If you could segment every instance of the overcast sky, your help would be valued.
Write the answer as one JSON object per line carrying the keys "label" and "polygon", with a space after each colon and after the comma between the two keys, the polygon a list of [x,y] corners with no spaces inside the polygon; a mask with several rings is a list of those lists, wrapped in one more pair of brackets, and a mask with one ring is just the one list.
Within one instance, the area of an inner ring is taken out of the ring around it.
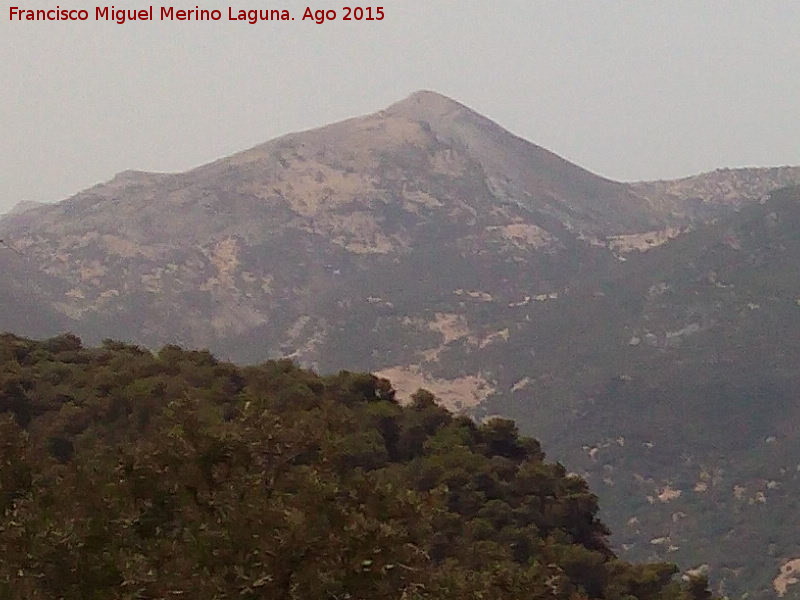
{"label": "overcast sky", "polygon": [[[0,212],[21,200],[57,201],[126,169],[180,171],[258,144],[278,135],[378,110],[418,89],[433,89],[464,103],[525,138],[604,176],[624,180],[672,178],[723,167],[800,164],[800,2],[700,1],[651,2],[495,0],[382,0],[386,17],[380,22],[314,24],[300,21],[305,4],[291,0],[230,3],[236,8],[288,8],[298,20],[287,23],[136,23],[132,24],[9,22],[9,6],[94,8],[87,0],[4,2],[0,16],[0,176]],[[339,8],[348,2],[319,1],[314,8]],[[204,8],[228,8],[223,2],[195,0]],[[125,7],[146,7],[148,0],[128,0]],[[175,7],[194,8],[193,2]]]}

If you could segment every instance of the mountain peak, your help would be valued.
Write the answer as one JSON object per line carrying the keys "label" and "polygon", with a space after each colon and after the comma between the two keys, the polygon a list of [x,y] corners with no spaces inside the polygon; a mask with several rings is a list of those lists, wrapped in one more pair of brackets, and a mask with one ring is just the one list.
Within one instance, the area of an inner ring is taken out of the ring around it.
{"label": "mountain peak", "polygon": [[458,112],[473,112],[462,104],[446,96],[430,90],[419,90],[404,99],[389,106],[385,112],[389,114],[395,114],[413,118],[427,120],[434,116],[440,118]]}

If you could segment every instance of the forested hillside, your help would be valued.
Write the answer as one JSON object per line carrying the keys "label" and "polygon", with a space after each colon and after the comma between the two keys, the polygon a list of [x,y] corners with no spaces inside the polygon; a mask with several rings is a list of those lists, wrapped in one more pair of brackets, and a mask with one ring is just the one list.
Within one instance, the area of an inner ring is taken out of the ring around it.
{"label": "forested hillside", "polygon": [[[486,412],[514,418],[523,432],[536,436],[550,453],[584,476],[602,500],[602,518],[610,525],[621,556],[631,560],[671,560],[688,569],[706,565],[715,592],[737,598],[800,598],[794,565],[800,564],[800,541],[790,523],[796,520],[800,478],[800,438],[796,424],[800,418],[798,401],[800,344],[800,187],[778,190],[763,202],[742,207],[738,212],[651,250],[626,254],[627,260],[553,302],[538,304],[529,311],[530,319],[510,328],[507,344],[518,350],[514,360],[504,362],[506,388],[517,382],[514,396],[503,402],[490,402]],[[486,354],[473,359],[465,352],[448,360],[482,366],[492,361]]]}
{"label": "forested hillside", "polygon": [[437,406],[432,395],[420,390],[407,407],[398,404],[388,380],[346,372],[323,378],[283,360],[244,368],[217,361],[211,354],[167,346],[155,355],[138,347],[107,341],[99,348],[83,348],[79,339],[68,334],[40,342],[5,334],[0,341],[0,599],[196,598],[355,599],[485,599],[578,598],[696,600],[708,598],[704,578],[676,579],[674,566],[662,564],[635,565],[616,559],[606,543],[607,530],[596,517],[596,499],[583,480],[546,461],[537,441],[519,436],[513,422],[496,419],[480,425]]}

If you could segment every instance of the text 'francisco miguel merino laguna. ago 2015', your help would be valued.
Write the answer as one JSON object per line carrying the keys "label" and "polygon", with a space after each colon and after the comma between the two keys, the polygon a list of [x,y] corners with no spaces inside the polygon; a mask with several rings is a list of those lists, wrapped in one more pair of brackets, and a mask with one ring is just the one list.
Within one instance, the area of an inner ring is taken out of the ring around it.
{"label": "text 'francisco miguel merino laguna. ago 2015'", "polygon": [[[57,6],[51,9],[29,9],[17,6],[9,6],[9,21],[104,21],[122,24],[135,21],[238,21],[253,24],[263,21],[292,21],[296,19],[288,9],[243,9],[230,6],[223,9],[202,9],[198,6],[188,9],[169,6],[148,7],[139,9],[122,9],[112,6],[96,6],[90,9],[74,9]],[[384,19],[384,7],[362,6],[342,6],[339,11],[332,9],[317,10],[307,6],[298,20],[314,22],[320,24],[326,21],[340,20],[347,21],[379,21]]]}

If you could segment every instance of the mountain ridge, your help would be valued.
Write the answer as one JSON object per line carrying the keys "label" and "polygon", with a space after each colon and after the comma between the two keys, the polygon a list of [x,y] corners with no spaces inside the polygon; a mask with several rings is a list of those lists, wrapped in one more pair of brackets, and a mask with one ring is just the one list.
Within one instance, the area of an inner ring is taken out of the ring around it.
{"label": "mountain ridge", "polygon": [[[744,194],[750,202],[754,193],[752,189],[742,195],[742,189],[754,185],[742,180],[741,174],[766,183],[760,190],[762,197],[766,190],[800,182],[800,167],[781,167],[720,169],[674,180],[640,181],[625,183],[600,176],[512,133],[461,103],[430,90],[420,90],[376,113],[352,118],[325,126],[286,134],[244,150],[183,172],[165,173],[128,170],[119,173],[107,182],[95,185],[71,197],[75,198],[103,190],[109,191],[133,185],[145,185],[168,181],[178,184],[187,178],[204,174],[220,175],[233,166],[260,162],[264,155],[309,136],[321,138],[331,144],[338,144],[337,136],[367,120],[377,121],[388,118],[399,118],[422,124],[443,140],[470,148],[469,141],[479,150],[491,149],[478,161],[488,172],[486,177],[497,185],[496,194],[507,198],[517,196],[515,200],[524,204],[527,194],[517,181],[507,181],[508,177],[495,177],[497,171],[511,164],[520,162],[519,157],[505,150],[500,157],[491,155],[500,146],[513,146],[517,153],[535,157],[522,168],[515,168],[516,179],[524,179],[519,172],[540,172],[537,181],[527,181],[556,203],[566,192],[577,196],[592,194],[594,202],[605,202],[600,208],[585,204],[569,208],[591,212],[594,217],[611,212],[617,223],[607,222],[604,226],[618,229],[628,223],[641,231],[693,220],[682,205],[701,189],[707,195],[714,190],[703,182],[716,179],[721,172],[730,178],[727,192],[734,200]],[[645,213],[632,219],[624,214],[629,209]]]}

